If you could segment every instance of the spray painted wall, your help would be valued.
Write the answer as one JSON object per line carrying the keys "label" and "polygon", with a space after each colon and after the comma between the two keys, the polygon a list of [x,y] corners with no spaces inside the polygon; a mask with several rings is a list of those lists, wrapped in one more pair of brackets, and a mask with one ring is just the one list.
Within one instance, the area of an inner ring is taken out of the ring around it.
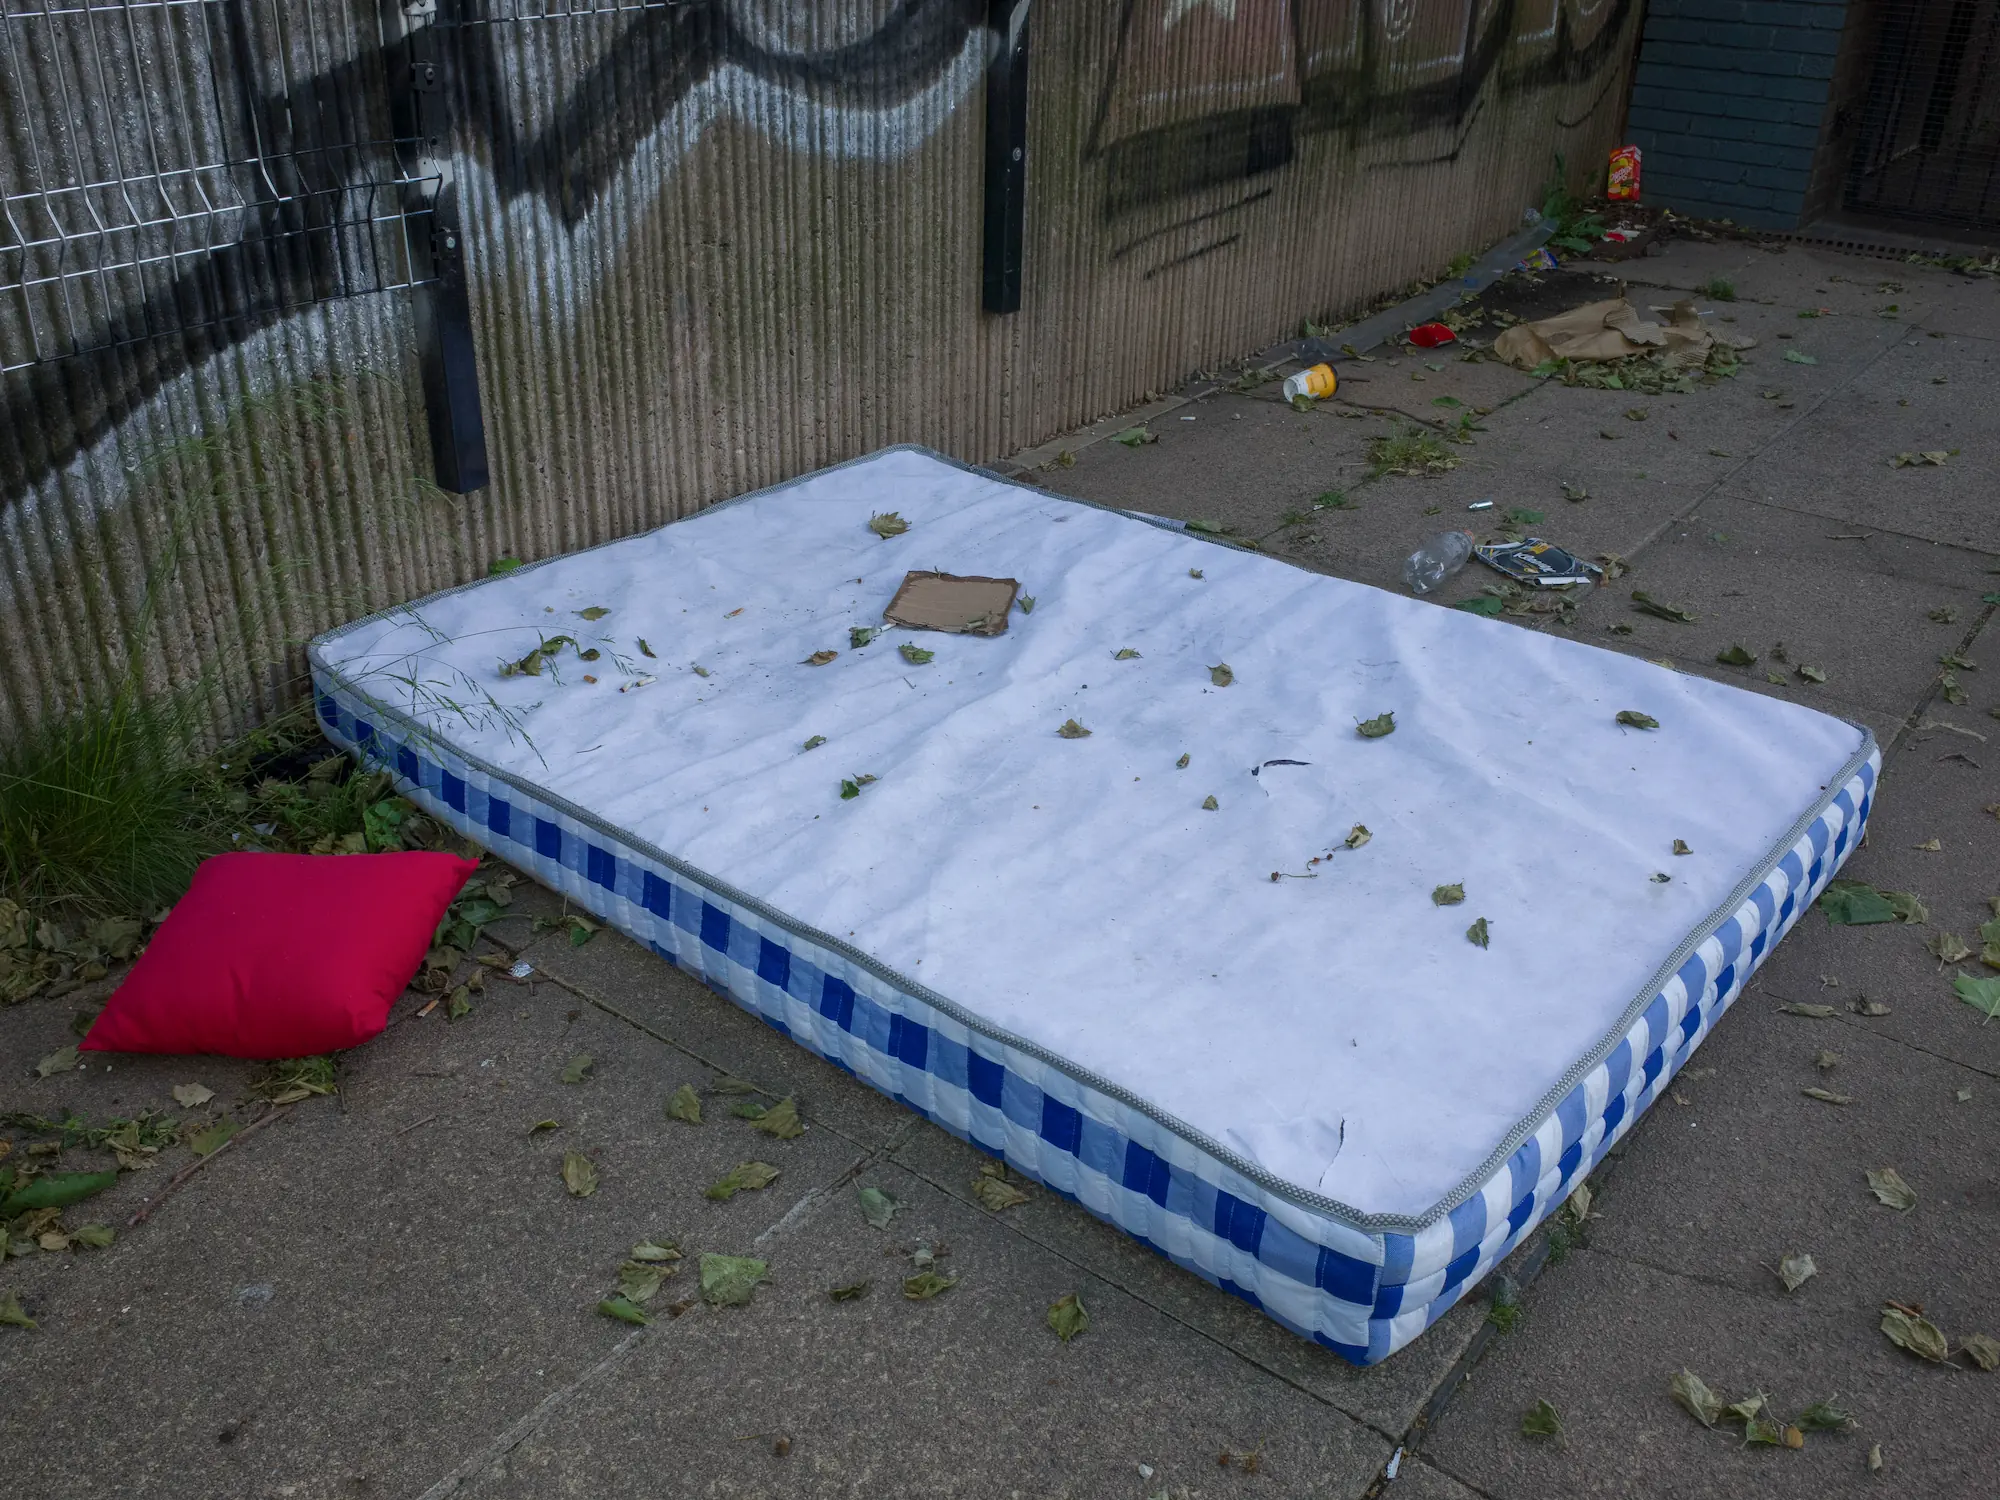
{"label": "spray painted wall", "polygon": [[[1639,13],[1635,0],[1045,0],[1009,9],[969,0],[461,0],[434,100],[449,122],[437,201],[460,239],[492,482],[461,496],[435,486],[409,269],[359,275],[364,250],[411,229],[364,153],[321,150],[332,120],[345,140],[392,141],[410,19],[444,24],[431,1],[318,0],[207,54],[241,70],[216,154],[264,173],[274,142],[290,151],[299,188],[225,212],[67,310],[79,353],[58,350],[28,273],[49,242],[16,208],[50,203],[50,120],[94,100],[125,176],[174,111],[150,81],[163,60],[195,76],[172,27],[234,7],[224,0],[4,0],[11,88],[0,93],[1,234],[0,299],[0,631],[0,731],[105,690],[123,677],[208,693],[219,729],[241,728],[293,700],[301,685],[303,640],[340,619],[481,574],[500,555],[536,558],[654,526],[713,501],[896,441],[918,441],[977,462],[1005,455],[1431,273],[1516,227],[1561,152],[1581,175],[1616,141]],[[988,65],[1023,23],[1029,39],[1020,311],[982,312]],[[94,20],[109,13],[131,39],[106,69]],[[248,257],[273,227],[320,252]],[[184,120],[179,158],[203,155]]]}

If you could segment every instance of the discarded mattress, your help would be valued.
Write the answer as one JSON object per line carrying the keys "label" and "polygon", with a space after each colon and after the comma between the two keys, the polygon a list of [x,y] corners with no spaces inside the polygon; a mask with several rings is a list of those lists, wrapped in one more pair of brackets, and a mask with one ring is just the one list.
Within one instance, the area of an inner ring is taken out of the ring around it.
{"label": "discarded mattress", "polygon": [[[899,447],[722,505],[661,529],[448,591],[323,635],[310,651],[321,720],[336,742],[385,767],[428,810],[708,983],[798,1042],[1353,1362],[1378,1362],[1435,1321],[1572,1189],[1658,1095],[1861,837],[1880,760],[1867,730],[1791,703],[1346,581]],[[910,570],[1018,579],[1022,598],[998,636],[887,630],[859,647]],[[893,511],[909,530],[884,538],[868,522]]]}

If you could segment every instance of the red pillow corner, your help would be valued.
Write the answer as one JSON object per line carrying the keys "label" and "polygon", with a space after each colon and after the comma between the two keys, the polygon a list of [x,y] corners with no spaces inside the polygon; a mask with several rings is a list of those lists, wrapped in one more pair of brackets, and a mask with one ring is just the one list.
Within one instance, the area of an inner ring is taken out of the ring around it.
{"label": "red pillow corner", "polygon": [[113,993],[80,1048],[125,1053],[214,1054],[250,1059],[294,1058],[348,1049],[382,1032],[392,1005],[421,965],[439,921],[479,864],[447,853],[416,852],[358,855],[300,855],[244,851],[207,859],[122,985]]}

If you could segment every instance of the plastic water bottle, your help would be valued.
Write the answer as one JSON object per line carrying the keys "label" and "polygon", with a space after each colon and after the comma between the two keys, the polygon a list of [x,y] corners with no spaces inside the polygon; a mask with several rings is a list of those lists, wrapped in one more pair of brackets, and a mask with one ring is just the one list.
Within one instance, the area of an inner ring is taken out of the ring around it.
{"label": "plastic water bottle", "polygon": [[1461,570],[1472,554],[1474,539],[1470,533],[1454,529],[1434,535],[1407,559],[1403,568],[1403,581],[1412,592],[1419,595],[1427,594]]}

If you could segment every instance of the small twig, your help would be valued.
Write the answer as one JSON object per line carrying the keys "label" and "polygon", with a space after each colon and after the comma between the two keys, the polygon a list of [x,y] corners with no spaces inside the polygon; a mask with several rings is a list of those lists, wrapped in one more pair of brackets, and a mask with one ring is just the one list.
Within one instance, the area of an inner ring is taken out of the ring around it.
{"label": "small twig", "polygon": [[233,1145],[259,1130],[289,1110],[290,1106],[273,1105],[264,1115],[224,1142],[213,1151],[191,1163],[173,1177],[159,1196],[144,1204],[128,1219],[126,1228],[132,1228],[148,1219],[152,1213],[197,1172]]}
{"label": "small twig", "polygon": [[400,1129],[394,1133],[396,1137],[400,1137],[438,1118],[437,1114],[433,1113],[422,1118]]}

